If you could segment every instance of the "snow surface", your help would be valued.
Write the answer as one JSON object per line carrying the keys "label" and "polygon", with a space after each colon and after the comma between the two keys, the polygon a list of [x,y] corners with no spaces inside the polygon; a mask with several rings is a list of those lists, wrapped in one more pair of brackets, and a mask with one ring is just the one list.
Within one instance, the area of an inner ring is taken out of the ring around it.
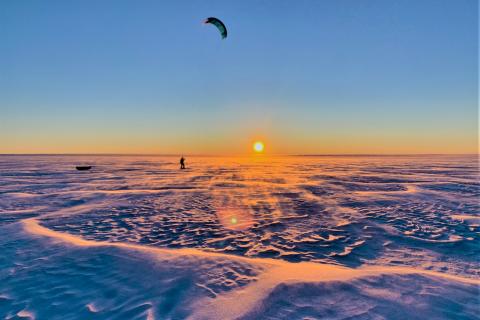
{"label": "snow surface", "polygon": [[[223,158],[215,157],[188,157],[186,170],[179,170],[177,157],[141,156],[4,156],[0,161],[0,318],[11,319],[479,319],[480,190],[477,156],[355,156]],[[75,165],[93,165],[90,171],[75,171]]]}

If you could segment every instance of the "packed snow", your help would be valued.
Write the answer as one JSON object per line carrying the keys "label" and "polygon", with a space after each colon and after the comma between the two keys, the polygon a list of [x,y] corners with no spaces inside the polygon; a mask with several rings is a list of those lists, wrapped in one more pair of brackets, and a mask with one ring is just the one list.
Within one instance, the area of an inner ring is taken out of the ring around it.
{"label": "packed snow", "polygon": [[[187,170],[179,170],[178,157],[154,156],[30,156],[2,155],[0,163],[0,318],[17,319],[478,319],[480,296],[480,218],[478,158],[474,156],[323,156],[187,157]],[[76,165],[92,165],[91,171],[76,171]]]}

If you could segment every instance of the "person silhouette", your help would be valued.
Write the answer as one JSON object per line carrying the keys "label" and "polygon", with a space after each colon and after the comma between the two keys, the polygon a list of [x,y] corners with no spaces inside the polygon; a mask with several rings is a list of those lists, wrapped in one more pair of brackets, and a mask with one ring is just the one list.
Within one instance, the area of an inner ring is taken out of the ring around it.
{"label": "person silhouette", "polygon": [[180,169],[186,169],[185,164],[185,160],[183,156],[182,156],[180,160]]}

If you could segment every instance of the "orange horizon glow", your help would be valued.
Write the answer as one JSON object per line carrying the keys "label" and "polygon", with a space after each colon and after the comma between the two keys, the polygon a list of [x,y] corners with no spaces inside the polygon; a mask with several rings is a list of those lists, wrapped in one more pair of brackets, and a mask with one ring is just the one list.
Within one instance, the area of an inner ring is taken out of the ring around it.
{"label": "orange horizon glow", "polygon": [[[340,136],[337,132],[325,133],[319,135],[294,132],[286,128],[281,131],[272,129],[253,134],[246,134],[241,130],[230,132],[226,131],[224,135],[217,131],[201,135],[194,135],[190,133],[176,136],[172,133],[168,135],[152,134],[146,136],[124,133],[116,135],[105,132],[86,132],[81,136],[56,132],[47,132],[33,136],[27,134],[16,136],[0,135],[0,154],[121,154],[196,155],[222,155],[229,156],[259,154],[284,155],[359,154],[478,154],[479,147],[478,140],[468,135],[456,134],[450,134],[441,136],[425,133],[422,137],[411,133],[375,135],[366,133],[358,133],[354,136],[346,133]],[[253,145],[258,142],[263,143],[263,149],[258,145],[259,152]]]}

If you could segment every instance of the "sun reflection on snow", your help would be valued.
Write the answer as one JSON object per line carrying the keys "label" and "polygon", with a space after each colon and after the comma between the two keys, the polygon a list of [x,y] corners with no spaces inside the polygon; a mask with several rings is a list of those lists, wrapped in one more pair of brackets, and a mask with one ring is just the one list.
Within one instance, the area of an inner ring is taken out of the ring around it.
{"label": "sun reflection on snow", "polygon": [[220,224],[224,227],[228,229],[235,230],[243,230],[247,229],[253,225],[253,216],[249,207],[243,206],[241,207],[227,207],[217,208],[216,212]]}

